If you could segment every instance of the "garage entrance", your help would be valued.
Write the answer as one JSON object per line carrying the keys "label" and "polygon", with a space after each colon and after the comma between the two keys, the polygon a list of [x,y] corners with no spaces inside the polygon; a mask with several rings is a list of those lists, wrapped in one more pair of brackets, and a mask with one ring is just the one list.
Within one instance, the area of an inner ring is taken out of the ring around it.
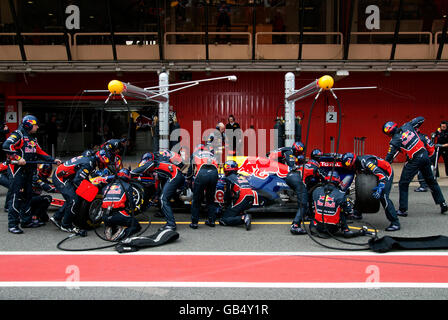
{"label": "garage entrance", "polygon": [[[67,157],[77,155],[85,150],[94,148],[111,138],[127,137],[130,124],[130,146],[127,153],[131,155],[141,151],[150,151],[152,147],[152,132],[153,128],[151,120],[157,113],[157,106],[146,103],[129,101],[129,109],[118,101],[111,101],[106,105],[101,101],[80,101],[76,102],[66,101],[55,101],[23,100],[22,105],[22,116],[33,113],[39,120],[41,125],[37,135],[39,143],[44,150],[59,157]],[[143,124],[135,121],[139,117],[143,116],[147,121]]]}

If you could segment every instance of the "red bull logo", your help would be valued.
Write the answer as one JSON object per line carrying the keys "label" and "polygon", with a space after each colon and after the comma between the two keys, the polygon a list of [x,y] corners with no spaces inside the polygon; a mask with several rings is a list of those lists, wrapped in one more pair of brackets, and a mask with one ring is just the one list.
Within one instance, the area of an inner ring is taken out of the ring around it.
{"label": "red bull logo", "polygon": [[328,196],[321,195],[318,200],[317,203],[318,206],[324,206],[325,203],[325,207],[333,208],[335,207],[335,203],[334,198],[327,195]]}
{"label": "red bull logo", "polygon": [[274,174],[281,178],[285,178],[289,172],[288,166],[278,162],[262,157],[247,157],[247,158],[240,167],[239,172],[254,176],[261,179],[266,179],[269,175]]}
{"label": "red bull logo", "polygon": [[409,131],[407,131],[401,134],[403,135],[401,136],[402,140],[404,140],[408,137],[409,133]]}
{"label": "red bull logo", "polygon": [[114,194],[119,194],[121,193],[121,189],[119,185],[113,184],[115,185],[110,186],[109,190],[105,189],[107,190],[107,194],[111,195]]}
{"label": "red bull logo", "polygon": [[137,129],[144,128],[152,126],[152,119],[143,115],[139,115],[135,120],[136,125]]}

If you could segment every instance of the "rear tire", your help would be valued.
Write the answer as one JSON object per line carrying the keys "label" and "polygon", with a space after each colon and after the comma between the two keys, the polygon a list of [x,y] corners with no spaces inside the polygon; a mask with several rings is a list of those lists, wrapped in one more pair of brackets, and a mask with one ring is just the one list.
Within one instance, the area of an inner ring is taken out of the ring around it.
{"label": "rear tire", "polygon": [[367,174],[361,173],[356,175],[355,182],[355,205],[354,209],[361,213],[377,213],[380,208],[380,201],[372,197],[373,190],[378,184],[378,178],[371,174]]}

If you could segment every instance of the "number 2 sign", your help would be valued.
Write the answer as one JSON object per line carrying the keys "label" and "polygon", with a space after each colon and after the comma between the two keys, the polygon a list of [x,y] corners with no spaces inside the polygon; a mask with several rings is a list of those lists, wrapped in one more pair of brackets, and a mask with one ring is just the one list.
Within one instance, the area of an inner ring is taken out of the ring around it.
{"label": "number 2 sign", "polygon": [[337,123],[337,112],[327,112],[326,115],[326,123]]}

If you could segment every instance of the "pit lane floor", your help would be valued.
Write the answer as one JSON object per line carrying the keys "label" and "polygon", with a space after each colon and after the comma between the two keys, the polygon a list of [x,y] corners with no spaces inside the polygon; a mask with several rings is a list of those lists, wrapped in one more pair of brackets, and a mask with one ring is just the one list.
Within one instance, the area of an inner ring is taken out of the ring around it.
{"label": "pit lane floor", "polygon": [[[178,224],[179,240],[163,246],[144,249],[136,253],[120,255],[112,248],[95,251],[71,252],[61,251],[56,248],[57,243],[68,236],[50,223],[43,227],[35,229],[25,229],[23,235],[14,235],[7,232],[7,213],[1,213],[0,221],[0,299],[17,300],[39,299],[86,300],[128,299],[133,300],[229,300],[242,301],[250,299],[261,300],[390,300],[413,300],[418,299],[445,300],[448,296],[448,250],[395,252],[384,254],[377,254],[367,250],[354,252],[328,249],[317,244],[307,236],[294,236],[289,233],[289,226],[292,218],[292,214],[258,214],[254,216],[252,230],[246,231],[243,226],[235,227],[217,226],[213,229],[201,223],[198,230],[189,229],[189,213],[175,213]],[[434,235],[448,235],[448,215],[440,215],[440,208],[434,204],[430,193],[414,193],[411,185],[409,217],[401,218],[402,230],[392,233],[383,232],[388,223],[381,208],[378,214],[365,214],[363,220],[379,229],[379,237],[386,235],[405,237],[420,237]],[[76,237],[64,243],[63,248],[90,248],[107,244],[90,230],[85,238]],[[162,219],[152,217],[156,210],[152,209],[138,218],[146,228],[149,215],[153,222],[144,235],[150,235],[163,223]],[[347,245],[331,239],[318,239],[324,244],[336,247],[348,248],[359,247]],[[398,203],[398,189],[395,185],[391,195],[392,202]],[[5,188],[0,190],[0,203],[4,202]],[[365,243],[368,238],[359,238],[350,242]],[[441,190],[448,199],[448,187],[444,185]],[[363,226],[363,222],[355,222],[352,227]]]}

